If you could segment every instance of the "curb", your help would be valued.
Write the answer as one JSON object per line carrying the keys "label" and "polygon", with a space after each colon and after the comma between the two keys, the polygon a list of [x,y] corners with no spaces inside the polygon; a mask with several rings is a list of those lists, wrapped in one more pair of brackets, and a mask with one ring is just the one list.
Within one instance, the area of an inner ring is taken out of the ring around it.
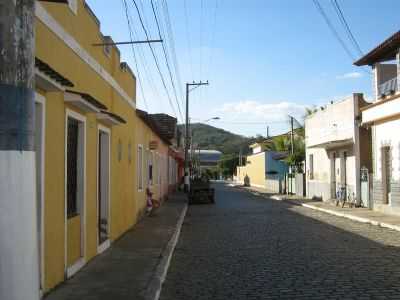
{"label": "curb", "polygon": [[359,217],[353,215],[342,213],[327,209],[317,207],[313,205],[307,204],[300,204],[304,207],[322,212],[340,217],[346,218],[354,221],[362,223],[366,223],[377,226],[394,230],[400,232],[400,226],[382,222],[372,220],[367,218]]}
{"label": "curb", "polygon": [[[394,230],[400,232],[400,226],[378,221],[373,220],[348,214],[335,211],[329,209],[321,208],[311,204],[295,202],[290,199],[288,199],[283,196],[277,194],[267,198],[277,201],[285,201],[311,209],[323,212],[332,215],[339,217],[346,218],[350,220],[362,223],[369,224],[376,226],[380,226],[380,227]],[[249,189],[248,191],[256,195],[264,197],[259,192]]]}
{"label": "curb", "polygon": [[187,202],[180,215],[173,234],[167,245],[160,255],[161,258],[156,268],[155,274],[153,276],[146,290],[146,294],[145,299],[150,300],[158,300],[160,296],[163,284],[166,278],[171,260],[174,251],[180,235],[181,230],[186,214],[188,207]]}

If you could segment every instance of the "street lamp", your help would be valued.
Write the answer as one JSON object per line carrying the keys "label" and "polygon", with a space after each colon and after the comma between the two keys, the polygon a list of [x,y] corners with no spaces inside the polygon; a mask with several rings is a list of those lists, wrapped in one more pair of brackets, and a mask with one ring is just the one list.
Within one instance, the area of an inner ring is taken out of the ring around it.
{"label": "street lamp", "polygon": [[209,119],[202,121],[205,123],[206,123],[212,120],[219,120],[222,118],[218,117],[212,117],[214,118],[209,118]]}

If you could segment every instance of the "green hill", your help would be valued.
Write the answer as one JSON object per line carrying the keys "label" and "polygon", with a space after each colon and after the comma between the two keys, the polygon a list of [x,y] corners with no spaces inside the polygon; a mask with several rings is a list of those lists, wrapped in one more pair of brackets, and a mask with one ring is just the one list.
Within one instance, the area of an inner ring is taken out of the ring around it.
{"label": "green hill", "polygon": [[[221,151],[224,155],[231,154],[238,154],[242,147],[243,154],[248,153],[249,150],[248,145],[254,141],[255,141],[255,138],[250,138],[232,133],[222,129],[211,126],[206,124],[198,123],[191,124],[191,128],[193,136],[193,142],[195,145],[199,145],[200,148],[206,150],[208,149]],[[182,129],[184,129],[184,125],[180,125]]]}

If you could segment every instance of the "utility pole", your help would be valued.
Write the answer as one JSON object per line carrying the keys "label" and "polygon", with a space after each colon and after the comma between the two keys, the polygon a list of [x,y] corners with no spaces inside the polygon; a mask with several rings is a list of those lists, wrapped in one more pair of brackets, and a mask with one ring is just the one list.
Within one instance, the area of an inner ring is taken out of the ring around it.
{"label": "utility pole", "polygon": [[267,124],[267,139],[269,139],[269,126]]}
{"label": "utility pole", "polygon": [[[290,117],[291,123],[291,154],[293,157],[294,151],[294,119],[291,115]],[[291,164],[290,167],[290,193],[292,193],[292,186],[293,178],[292,180],[293,172],[293,164]]]}
{"label": "utility pole", "polygon": [[34,86],[35,34],[35,0],[1,1],[0,12],[0,158],[0,300],[39,299],[39,266],[37,220],[35,157],[35,106],[34,99],[35,95]]}
{"label": "utility pole", "polygon": [[[186,130],[185,139],[185,161],[184,188],[185,192],[189,192],[190,188],[189,167],[189,157],[188,153],[189,149],[189,101],[189,92],[201,86],[210,84],[208,82],[200,82],[202,81],[198,82],[186,83],[186,121],[185,132]],[[189,88],[194,87],[191,89]]]}
{"label": "utility pole", "polygon": [[294,152],[294,119],[291,115],[290,117],[291,121],[291,153],[293,156]]}

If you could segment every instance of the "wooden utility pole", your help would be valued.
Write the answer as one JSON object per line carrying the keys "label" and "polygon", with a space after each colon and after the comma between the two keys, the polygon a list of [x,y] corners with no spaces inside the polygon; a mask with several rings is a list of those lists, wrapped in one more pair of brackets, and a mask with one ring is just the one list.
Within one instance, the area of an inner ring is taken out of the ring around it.
{"label": "wooden utility pole", "polygon": [[0,158],[0,299],[4,300],[39,299],[39,266],[37,220],[36,185],[35,178],[35,135],[34,72],[35,50],[35,0],[1,0],[0,12]]}
{"label": "wooden utility pole", "polygon": [[[190,144],[188,143],[190,142],[189,135],[190,137],[189,131],[190,133],[189,126],[189,95],[190,91],[201,86],[210,84],[208,82],[203,82],[199,81],[201,82],[186,83],[186,114],[185,135],[185,165],[184,184],[184,188],[185,192],[189,192],[190,188],[190,179],[189,175],[190,171],[189,166],[189,157],[188,153]],[[189,88],[194,87],[191,89]]]}

